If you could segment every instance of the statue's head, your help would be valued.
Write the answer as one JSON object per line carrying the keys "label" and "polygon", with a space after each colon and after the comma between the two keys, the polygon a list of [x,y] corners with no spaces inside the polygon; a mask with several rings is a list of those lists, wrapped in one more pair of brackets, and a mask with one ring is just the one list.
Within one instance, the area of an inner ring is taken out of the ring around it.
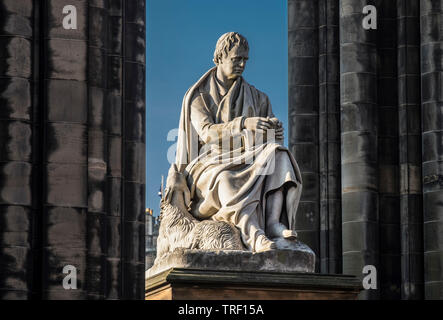
{"label": "statue's head", "polygon": [[222,35],[217,42],[213,61],[225,76],[229,79],[235,79],[242,75],[248,58],[249,46],[245,37],[236,32],[229,32]]}

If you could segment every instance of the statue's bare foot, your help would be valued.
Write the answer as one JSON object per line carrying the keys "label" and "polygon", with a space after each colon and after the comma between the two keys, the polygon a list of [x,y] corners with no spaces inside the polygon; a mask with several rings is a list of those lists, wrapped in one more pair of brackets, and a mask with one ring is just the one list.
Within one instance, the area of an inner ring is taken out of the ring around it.
{"label": "statue's bare foot", "polygon": [[297,233],[296,231],[287,229],[284,225],[280,223],[276,223],[268,227],[268,233],[271,238],[279,238],[281,237],[285,239],[291,240],[295,240],[297,237]]}
{"label": "statue's bare foot", "polygon": [[266,251],[273,250],[277,249],[277,246],[275,242],[270,240],[264,235],[259,235],[256,240],[255,245],[255,251],[257,252],[261,252]]}

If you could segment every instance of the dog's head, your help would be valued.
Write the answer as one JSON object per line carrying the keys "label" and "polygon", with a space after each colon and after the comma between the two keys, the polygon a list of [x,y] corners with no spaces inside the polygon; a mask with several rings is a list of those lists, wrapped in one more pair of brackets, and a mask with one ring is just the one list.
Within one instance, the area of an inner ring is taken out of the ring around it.
{"label": "dog's head", "polygon": [[187,187],[186,179],[182,173],[178,171],[176,164],[174,164],[176,163],[172,164],[168,172],[168,174],[166,184],[166,188],[172,190],[175,188],[179,188],[185,186]]}

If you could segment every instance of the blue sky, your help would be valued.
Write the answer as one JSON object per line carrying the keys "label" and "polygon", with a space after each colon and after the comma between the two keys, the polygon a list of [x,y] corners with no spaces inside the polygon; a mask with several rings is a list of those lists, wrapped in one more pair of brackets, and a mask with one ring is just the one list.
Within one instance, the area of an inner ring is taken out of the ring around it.
{"label": "blue sky", "polygon": [[182,99],[188,88],[199,79],[201,75],[213,66],[212,58],[217,39],[225,32],[236,31],[247,37],[250,46],[249,59],[243,76],[251,84],[268,95],[272,104],[274,113],[285,124],[285,144],[287,145],[288,64],[287,59],[287,0],[147,0],[147,56],[146,139],[146,206],[153,209],[155,216],[159,214],[159,199],[158,193],[162,175],[166,177],[170,164],[167,159],[167,150],[175,141],[167,141],[167,135],[170,130],[178,127]]}

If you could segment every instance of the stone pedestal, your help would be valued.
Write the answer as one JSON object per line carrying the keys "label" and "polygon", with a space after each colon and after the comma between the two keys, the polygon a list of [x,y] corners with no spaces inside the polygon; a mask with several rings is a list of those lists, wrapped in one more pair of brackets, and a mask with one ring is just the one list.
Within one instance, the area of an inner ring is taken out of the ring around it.
{"label": "stone pedestal", "polygon": [[360,280],[354,276],[317,274],[311,273],[290,273],[282,272],[206,270],[179,268],[172,268],[146,279],[146,300],[317,300],[321,299],[338,300],[356,299],[358,294],[362,288]]}

